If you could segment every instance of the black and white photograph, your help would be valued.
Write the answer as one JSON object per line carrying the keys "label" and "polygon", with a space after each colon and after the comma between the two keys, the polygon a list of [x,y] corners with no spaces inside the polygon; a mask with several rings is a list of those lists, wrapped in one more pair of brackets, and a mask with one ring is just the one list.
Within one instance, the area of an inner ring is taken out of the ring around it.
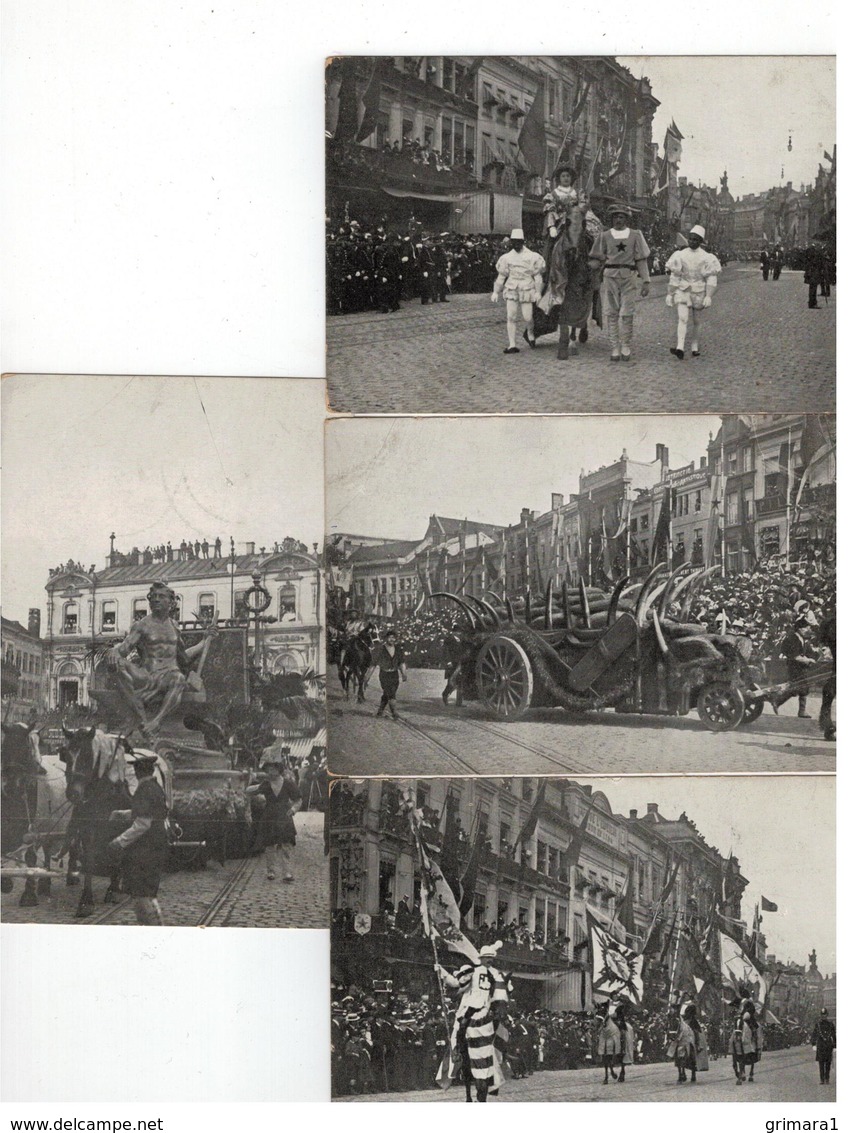
{"label": "black and white photograph", "polygon": [[323,820],[327,801],[322,554],[324,383],[219,378],[18,376],[3,381],[4,469],[2,667],[2,921],[15,924],[182,925],[325,928],[328,915]]}
{"label": "black and white photograph", "polygon": [[732,415],[719,416],[366,418],[333,420],[327,425],[327,499],[328,755],[331,773],[341,775],[750,773],[835,771],[835,420],[827,414]]}
{"label": "black and white photograph", "polygon": [[835,1102],[835,781],[833,776],[688,778],[458,778],[334,781],[331,799],[332,1097],[346,1102]]}
{"label": "black and white photograph", "polygon": [[327,377],[330,406],[338,412],[444,413],[461,412],[709,412],[751,409],[835,411],[836,235],[835,56],[720,56],[344,56],[328,59],[325,84]]}

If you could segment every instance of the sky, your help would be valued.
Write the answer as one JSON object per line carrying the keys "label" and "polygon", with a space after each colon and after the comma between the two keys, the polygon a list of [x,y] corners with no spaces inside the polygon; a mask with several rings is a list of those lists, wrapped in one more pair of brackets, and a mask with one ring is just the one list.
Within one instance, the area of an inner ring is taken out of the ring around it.
{"label": "sky", "polygon": [[762,929],[766,936],[767,950],[785,962],[807,963],[808,954],[816,948],[820,970],[826,975],[836,969],[836,889],[835,776],[752,775],[579,779],[605,794],[615,812],[626,815],[634,807],[642,817],[649,802],[658,804],[661,815],[675,820],[684,810],[708,842],[725,856],[732,851],[739,860],[742,873],[749,881],[742,903],[743,917],[751,924],[755,905],[764,896],[778,905],[778,912],[765,914]]}
{"label": "sky", "polygon": [[[836,135],[835,108],[835,56],[706,56],[698,58],[683,56],[617,56],[617,60],[638,76],[650,78],[653,95],[660,101],[653,123],[653,139],[663,152],[664,134],[673,117],[684,138],[679,173],[691,182],[718,187],[721,174],[727,169],[731,194],[737,198],[746,193],[757,193],[790,180],[796,186],[813,182],[820,161],[829,168],[823,157],[824,149],[832,154]],[[792,152],[786,148],[791,133]]]}
{"label": "sky", "polygon": [[113,530],[117,550],[220,536],[228,551],[230,538],[270,546],[289,535],[311,546],[323,542],[323,423],[325,408],[323,381],[239,378],[14,376],[2,380],[2,606],[4,616],[26,623],[28,608],[39,605],[44,615],[48,569],[70,558],[103,569]]}
{"label": "sky", "polygon": [[669,445],[671,467],[681,467],[705,454],[710,431],[717,433],[721,418],[711,416],[630,416],[394,418],[335,419],[327,427],[327,497],[328,531],[402,539],[422,539],[431,513],[503,525],[517,522],[522,506],[542,512],[550,509],[552,492],[577,492],[580,469],[590,472],[617,460],[625,447],[631,460],[653,461],[657,442]]}

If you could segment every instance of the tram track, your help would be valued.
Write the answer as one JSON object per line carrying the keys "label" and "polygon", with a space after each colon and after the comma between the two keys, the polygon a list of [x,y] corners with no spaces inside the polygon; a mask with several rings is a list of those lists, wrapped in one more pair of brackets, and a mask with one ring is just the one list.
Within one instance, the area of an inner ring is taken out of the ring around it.
{"label": "tram track", "polygon": [[[191,922],[193,927],[214,927],[216,923],[223,925],[227,919],[222,915],[230,898],[234,895],[239,896],[249,879],[251,868],[255,862],[254,858],[246,857],[240,863],[233,874],[226,879],[211,899],[205,905],[199,916]],[[88,925],[106,924],[113,920],[117,914],[131,905],[131,897],[124,897],[116,903],[106,907],[94,916],[85,918],[84,923]]]}

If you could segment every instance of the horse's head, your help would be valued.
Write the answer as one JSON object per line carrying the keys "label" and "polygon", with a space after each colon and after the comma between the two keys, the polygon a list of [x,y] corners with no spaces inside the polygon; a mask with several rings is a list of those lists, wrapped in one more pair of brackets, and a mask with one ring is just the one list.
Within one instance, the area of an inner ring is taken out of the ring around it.
{"label": "horse's head", "polygon": [[370,648],[378,638],[378,631],[375,624],[368,622],[359,633],[358,638],[361,642]]}
{"label": "horse's head", "polygon": [[86,799],[92,786],[106,779],[112,780],[118,749],[121,742],[121,737],[106,734],[93,727],[70,730],[63,727],[64,742],[59,749],[59,757],[65,764],[66,798],[76,806]]}

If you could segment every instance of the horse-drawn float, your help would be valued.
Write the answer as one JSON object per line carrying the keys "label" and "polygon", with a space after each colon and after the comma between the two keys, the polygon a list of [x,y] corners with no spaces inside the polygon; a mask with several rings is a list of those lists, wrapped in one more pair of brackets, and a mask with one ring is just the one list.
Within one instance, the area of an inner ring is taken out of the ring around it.
{"label": "horse-drawn float", "polygon": [[438,592],[430,597],[454,602],[463,612],[466,624],[462,636],[465,649],[460,676],[465,699],[478,700],[490,715],[502,721],[516,721],[533,708],[559,706],[572,713],[608,708],[624,713],[682,716],[696,708],[701,721],[710,731],[726,731],[757,719],[763,708],[762,672],[749,636],[709,632],[704,625],[690,620],[693,598],[711,572],[685,564],[672,571],[663,564],[654,568],[644,581],[633,584],[624,577],[609,594],[580,581],[577,587],[564,586],[557,594],[550,582],[544,595],[536,598],[529,592],[516,603],[489,593],[489,599]]}

